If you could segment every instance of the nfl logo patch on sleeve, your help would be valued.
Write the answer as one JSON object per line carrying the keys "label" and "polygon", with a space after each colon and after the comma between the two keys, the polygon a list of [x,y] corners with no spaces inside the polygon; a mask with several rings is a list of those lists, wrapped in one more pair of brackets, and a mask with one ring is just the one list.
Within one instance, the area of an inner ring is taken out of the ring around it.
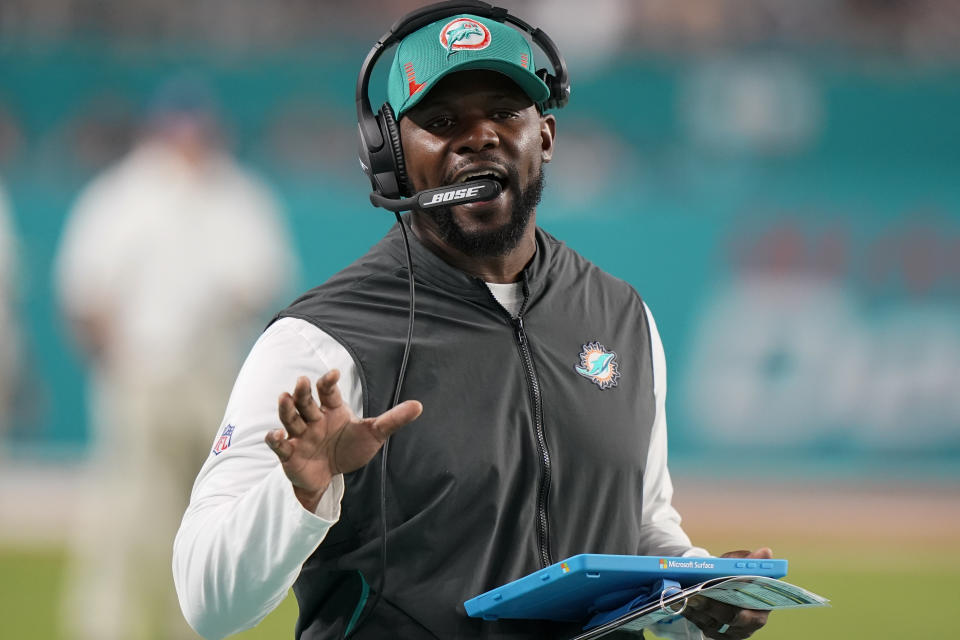
{"label": "nfl logo patch on sleeve", "polygon": [[218,455],[226,450],[231,445],[232,435],[235,429],[233,425],[228,424],[222,430],[216,441],[212,451],[214,455]]}

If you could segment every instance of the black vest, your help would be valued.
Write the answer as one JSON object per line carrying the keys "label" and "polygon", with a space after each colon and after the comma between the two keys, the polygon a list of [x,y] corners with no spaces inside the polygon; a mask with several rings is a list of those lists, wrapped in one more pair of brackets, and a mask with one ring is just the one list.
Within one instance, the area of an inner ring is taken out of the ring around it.
{"label": "black vest", "polygon": [[[416,320],[412,350],[401,398],[421,400],[424,414],[390,439],[386,484],[388,541],[386,584],[382,600],[352,638],[520,638],[569,637],[579,626],[538,622],[484,621],[466,616],[462,603],[471,597],[577,553],[643,554],[639,539],[644,471],[655,412],[649,328],[641,299],[630,285],[609,275],[539,228],[536,255],[523,273],[525,301],[519,320],[510,317],[480,280],[451,267],[411,237],[416,287]],[[408,287],[402,237],[397,225],[363,257],[295,302],[278,316],[304,318],[332,336],[349,351],[361,376],[364,416],[378,415],[390,407],[407,332]],[[379,575],[379,455],[365,468],[346,476],[341,518],[307,562],[293,588],[301,608],[296,633],[301,639],[340,638],[358,614],[368,587],[376,586]],[[617,385],[604,388],[587,375],[592,367]],[[592,359],[580,357],[591,348],[616,353]]]}

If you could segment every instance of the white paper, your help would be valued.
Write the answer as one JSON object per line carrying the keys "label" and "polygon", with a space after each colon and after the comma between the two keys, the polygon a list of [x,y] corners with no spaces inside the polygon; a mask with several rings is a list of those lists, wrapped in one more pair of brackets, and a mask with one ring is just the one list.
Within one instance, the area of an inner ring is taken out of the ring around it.
{"label": "white paper", "polygon": [[828,600],[805,589],[777,579],[757,576],[735,576],[709,580],[663,597],[658,601],[624,615],[617,619],[577,636],[572,640],[590,640],[601,637],[615,630],[639,631],[678,614],[688,598],[695,596],[704,596],[740,608],[762,610],[828,606]]}

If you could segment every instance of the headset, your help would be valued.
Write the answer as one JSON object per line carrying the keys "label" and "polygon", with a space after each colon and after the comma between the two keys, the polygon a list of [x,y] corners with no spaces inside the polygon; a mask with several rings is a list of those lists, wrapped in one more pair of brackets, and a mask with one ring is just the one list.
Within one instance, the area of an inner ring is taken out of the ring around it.
{"label": "headset", "polygon": [[[508,10],[477,0],[452,0],[432,4],[412,12],[401,18],[374,45],[364,60],[357,82],[356,97],[359,137],[359,162],[371,181],[372,191],[370,198],[373,205],[397,212],[425,206],[433,200],[414,193],[408,178],[397,119],[391,106],[386,102],[374,115],[369,97],[369,80],[376,62],[387,49],[422,27],[444,18],[466,13],[513,25],[530,36],[532,40],[546,55],[553,69],[552,75],[543,67],[535,72],[550,90],[549,98],[541,105],[542,110],[561,108],[568,102],[571,90],[565,61],[552,39],[543,31],[508,13]],[[446,206],[489,198],[492,194],[486,189],[468,199],[455,198],[452,202],[449,197],[442,203]],[[479,186],[492,190],[496,182]]]}
{"label": "headset", "polygon": [[[539,106],[543,111],[563,107],[569,101],[570,87],[566,64],[556,45],[544,32],[509,14],[507,10],[476,0],[452,0],[426,6],[401,18],[375,44],[365,58],[357,81],[356,96],[359,137],[359,158],[361,166],[372,182],[371,204],[394,212],[403,237],[406,257],[409,288],[409,308],[407,336],[391,406],[398,405],[411,349],[415,316],[415,289],[412,260],[406,224],[400,215],[401,211],[451,205],[490,199],[500,193],[501,185],[494,180],[477,180],[455,185],[450,185],[414,193],[408,178],[397,119],[391,105],[385,102],[375,115],[369,97],[369,81],[374,66],[385,50],[420,28],[444,18],[466,13],[510,24],[527,33],[547,56],[553,68],[552,74],[542,67],[535,73],[549,87],[549,97]],[[380,573],[372,602],[364,607],[359,617],[343,631],[345,639],[361,628],[380,601],[384,591],[387,560],[386,489],[385,484],[390,437],[381,448],[379,500],[381,538],[380,543]]]}

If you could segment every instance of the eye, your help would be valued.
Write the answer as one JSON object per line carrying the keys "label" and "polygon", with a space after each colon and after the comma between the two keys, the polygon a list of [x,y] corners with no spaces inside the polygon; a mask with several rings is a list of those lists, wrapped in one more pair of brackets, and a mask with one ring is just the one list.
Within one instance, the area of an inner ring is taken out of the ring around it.
{"label": "eye", "polygon": [[435,131],[447,128],[453,125],[454,123],[453,119],[448,116],[442,115],[430,119],[426,124],[425,128],[428,130]]}
{"label": "eye", "polygon": [[496,120],[508,120],[513,119],[519,117],[519,115],[516,111],[505,109],[500,109],[493,112],[492,117]]}

